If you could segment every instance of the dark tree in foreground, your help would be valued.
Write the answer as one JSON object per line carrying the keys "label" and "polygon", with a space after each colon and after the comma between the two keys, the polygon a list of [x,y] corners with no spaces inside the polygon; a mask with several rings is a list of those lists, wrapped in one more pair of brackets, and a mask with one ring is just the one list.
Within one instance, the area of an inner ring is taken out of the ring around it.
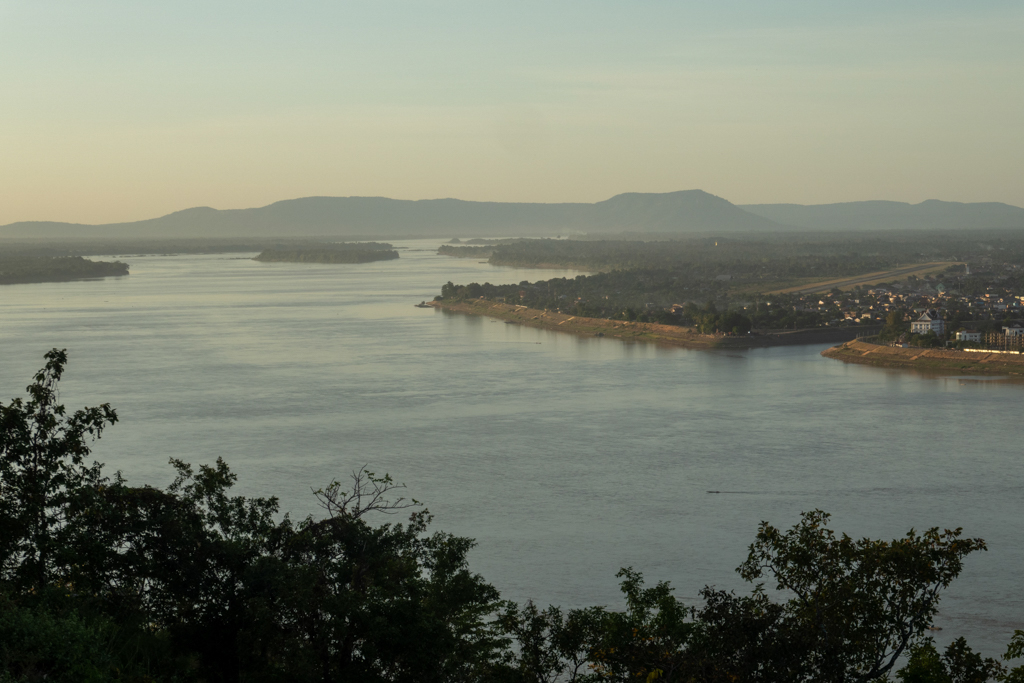
{"label": "dark tree in foreground", "polygon": [[800,644],[804,662],[816,680],[845,681],[872,681],[888,673],[910,645],[919,641],[930,626],[936,612],[940,593],[961,573],[964,556],[986,548],[982,539],[963,539],[961,529],[940,531],[934,528],[921,534],[911,531],[903,538],[888,542],[869,539],[853,539],[844,534],[838,538],[826,525],[829,516],[819,510],[806,514],[794,528],[785,532],[763,522],[747,561],[738,570],[748,582],[770,576],[778,589],[791,592],[795,596],[786,603],[786,618],[794,621],[806,635]]}
{"label": "dark tree in foreground", "polygon": [[[27,680],[86,680],[91,676],[138,680],[275,681],[477,681],[500,665],[505,640],[492,625],[500,604],[498,592],[467,567],[472,540],[426,531],[431,518],[426,510],[415,510],[407,523],[370,525],[370,513],[392,513],[418,503],[388,499],[395,483],[364,470],[354,473],[351,492],[336,482],[316,494],[328,514],[325,519],[277,520],[277,499],[230,496],[236,477],[223,462],[197,468],[172,460],[178,476],[167,490],[128,486],[118,473],[112,480],[102,477],[100,464],[85,464],[89,444],[117,415],[106,405],[69,414],[57,402],[57,386],[68,357],[55,349],[29,389],[29,400],[0,405],[0,673]],[[99,634],[79,648],[28,646],[61,634]],[[93,653],[69,665],[61,652]]]}
{"label": "dark tree in foreground", "polygon": [[[837,536],[825,526],[829,515],[815,510],[786,532],[763,522],[746,562],[737,570],[751,582],[770,577],[788,599],[773,602],[760,582],[748,597],[706,587],[702,592],[703,606],[688,608],[672,596],[672,588],[663,582],[646,588],[640,574],[628,568],[619,573],[627,608],[620,613],[598,608],[571,611],[563,618],[560,612],[512,611],[505,618],[517,619],[510,630],[521,646],[520,665],[530,681],[560,680],[552,671],[572,681],[674,681],[794,683],[851,683],[882,680],[892,672],[900,655],[910,655],[910,664],[898,674],[905,683],[931,681],[938,683],[981,683],[987,680],[1024,681],[1024,666],[1007,673],[996,660],[982,659],[961,641],[954,642],[934,667],[928,660],[930,641],[925,635],[935,613],[940,593],[960,573],[964,556],[986,547],[980,539],[963,539],[960,530],[913,532],[889,542]],[[591,673],[580,676],[576,649],[561,644],[582,641]],[[1024,632],[1019,632],[1006,656],[1007,660],[1024,655]],[[944,671],[945,678],[921,678],[928,671]]]}
{"label": "dark tree in foreground", "polygon": [[23,590],[39,590],[64,579],[71,561],[65,551],[75,544],[75,536],[83,532],[72,515],[82,493],[104,484],[99,464],[85,462],[90,451],[88,438],[99,438],[105,427],[117,421],[116,413],[108,404],[79,410],[69,416],[59,401],[57,387],[67,360],[66,352],[55,349],[45,355],[46,365],[35,375],[33,384],[27,387],[28,400],[14,399],[7,405],[0,404],[0,555],[0,581]]}

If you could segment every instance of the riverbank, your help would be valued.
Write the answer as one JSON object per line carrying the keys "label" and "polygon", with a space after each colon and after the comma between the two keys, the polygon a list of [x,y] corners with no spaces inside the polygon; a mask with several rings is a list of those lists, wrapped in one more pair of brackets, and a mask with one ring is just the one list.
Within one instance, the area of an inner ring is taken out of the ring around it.
{"label": "riverbank", "polygon": [[650,342],[694,349],[738,349],[788,345],[797,345],[844,342],[854,338],[861,328],[814,329],[765,332],[739,336],[716,334],[703,334],[692,328],[652,323],[633,322],[576,316],[486,300],[473,300],[428,302],[430,306],[446,311],[472,315],[481,315],[531,327],[572,333],[584,336],[599,336],[632,341]]}
{"label": "riverbank", "polygon": [[887,368],[904,368],[937,371],[954,371],[958,373],[996,375],[1024,375],[1024,355],[997,353],[970,352],[940,349],[890,347],[858,341],[851,341],[822,351],[823,356],[850,363],[855,363]]}

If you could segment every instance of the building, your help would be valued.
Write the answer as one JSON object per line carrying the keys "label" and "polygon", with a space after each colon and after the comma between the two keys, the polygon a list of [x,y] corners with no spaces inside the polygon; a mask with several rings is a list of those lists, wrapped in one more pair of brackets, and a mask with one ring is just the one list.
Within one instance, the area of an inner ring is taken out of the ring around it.
{"label": "building", "polygon": [[945,333],[945,323],[935,310],[927,310],[919,318],[911,323],[911,333],[923,334],[931,331],[938,335]]}
{"label": "building", "polygon": [[975,330],[964,330],[956,332],[956,340],[966,342],[975,342],[980,343],[982,339],[982,333]]}
{"label": "building", "polygon": [[1024,328],[1019,325],[1015,324],[1011,326],[1005,326],[1002,328],[1005,336],[1009,338],[1013,337],[1018,338],[1024,337]]}

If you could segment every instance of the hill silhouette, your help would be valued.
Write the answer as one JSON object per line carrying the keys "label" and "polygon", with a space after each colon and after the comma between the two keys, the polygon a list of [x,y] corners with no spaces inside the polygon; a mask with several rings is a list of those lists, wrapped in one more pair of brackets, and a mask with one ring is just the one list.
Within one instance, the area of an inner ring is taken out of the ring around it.
{"label": "hill silhouette", "polygon": [[150,220],[96,225],[52,222],[21,222],[0,226],[0,237],[82,239],[106,238],[123,239],[233,238],[242,237],[328,237],[352,239],[476,236],[548,236],[571,233],[652,233],[658,236],[773,232],[799,230],[844,231],[928,229],[983,229],[1024,228],[1024,209],[1001,203],[968,204],[931,200],[914,205],[900,202],[872,201],[822,205],[768,204],[739,206],[699,189],[666,193],[624,193],[596,203],[515,203],[466,201],[457,199],[401,200],[379,197],[310,197],[280,201],[260,208],[221,210],[208,207],[190,208]]}
{"label": "hill silhouette", "polygon": [[599,203],[513,203],[464,201],[459,199],[399,200],[380,197],[312,197],[281,201],[259,208],[230,210],[196,207],[153,219],[124,223],[93,225],[47,222],[19,222],[0,227],[0,236],[51,238],[187,238],[255,236],[412,237],[450,237],[454,235],[546,236],[570,232],[651,232],[692,234],[704,232],[777,230],[783,227],[772,221],[749,213],[726,200],[699,190],[660,194],[623,194]]}
{"label": "hill silhouette", "polygon": [[751,213],[773,221],[805,229],[836,231],[937,229],[942,230],[1024,228],[1024,209],[1003,203],[964,203],[928,200],[917,204],[889,201],[869,201],[816,205],[776,204],[745,205],[740,207]]}
{"label": "hill silhouette", "polygon": [[587,223],[590,232],[652,232],[661,233],[750,232],[782,229],[786,227],[774,221],[750,213],[724,199],[699,190],[665,193],[625,193],[592,205]]}

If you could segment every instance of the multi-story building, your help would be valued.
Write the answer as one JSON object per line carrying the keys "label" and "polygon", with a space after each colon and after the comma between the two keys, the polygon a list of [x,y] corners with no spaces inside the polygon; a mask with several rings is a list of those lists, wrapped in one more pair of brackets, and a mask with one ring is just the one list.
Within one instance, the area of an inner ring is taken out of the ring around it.
{"label": "multi-story building", "polygon": [[945,333],[945,323],[935,310],[927,310],[919,318],[911,323],[911,333],[923,334],[932,331],[937,335]]}

